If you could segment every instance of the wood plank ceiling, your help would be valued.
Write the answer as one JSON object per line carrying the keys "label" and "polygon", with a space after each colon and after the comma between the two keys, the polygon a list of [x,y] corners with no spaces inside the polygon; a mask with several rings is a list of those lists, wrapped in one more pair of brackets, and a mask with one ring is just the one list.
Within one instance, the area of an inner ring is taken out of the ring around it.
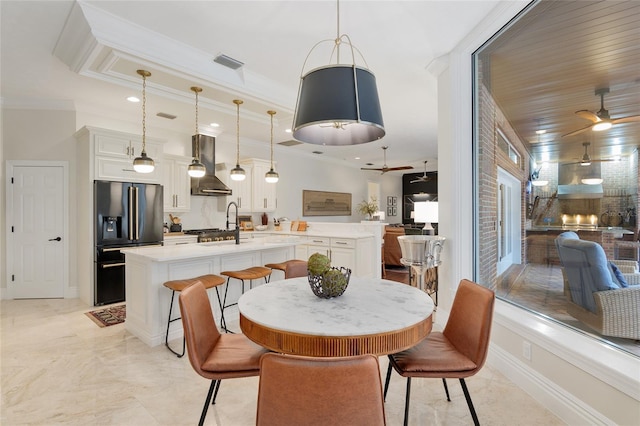
{"label": "wood plank ceiling", "polygon": [[[595,90],[608,87],[611,91],[604,96],[604,104],[612,119],[640,115],[640,1],[557,1],[545,0],[538,3],[502,34],[483,49],[480,56],[484,69],[488,60],[490,64],[489,72],[485,74],[485,83],[522,140],[530,142],[530,151],[538,162],[546,151],[551,161],[568,162],[578,160],[584,153],[583,142],[591,142],[590,153],[593,159],[610,158],[615,155],[627,155],[640,145],[640,122],[618,124],[608,131],[596,132],[589,130],[574,136],[561,136],[587,126],[591,123],[575,114],[579,109],[597,112],[600,108],[600,97],[595,95]],[[546,130],[539,141],[535,131],[539,128]]]}

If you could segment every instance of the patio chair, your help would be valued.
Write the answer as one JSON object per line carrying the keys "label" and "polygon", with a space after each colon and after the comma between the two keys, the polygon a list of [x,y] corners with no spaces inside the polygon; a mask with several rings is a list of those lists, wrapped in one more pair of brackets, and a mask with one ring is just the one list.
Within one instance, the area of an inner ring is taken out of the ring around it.
{"label": "patio chair", "polygon": [[[572,316],[602,335],[640,340],[640,285],[633,285],[634,278],[630,279],[626,288],[616,275],[601,246],[595,242],[579,239],[574,232],[566,232],[556,238],[556,243],[562,265],[564,281],[564,293],[568,300],[567,312]],[[621,274],[623,277],[637,277],[639,274]]]}

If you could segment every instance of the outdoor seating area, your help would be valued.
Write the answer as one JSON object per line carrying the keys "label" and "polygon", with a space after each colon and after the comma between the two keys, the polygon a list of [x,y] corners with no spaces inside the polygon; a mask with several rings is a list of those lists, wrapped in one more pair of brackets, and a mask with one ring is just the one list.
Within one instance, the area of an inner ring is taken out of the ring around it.
{"label": "outdoor seating area", "polygon": [[632,273],[623,273],[614,261],[607,260],[603,248],[596,242],[581,240],[575,232],[565,232],[555,239],[563,269],[564,287],[568,301],[567,310],[569,314],[604,335],[640,340],[640,285],[640,275],[637,264],[626,263],[621,268]]}

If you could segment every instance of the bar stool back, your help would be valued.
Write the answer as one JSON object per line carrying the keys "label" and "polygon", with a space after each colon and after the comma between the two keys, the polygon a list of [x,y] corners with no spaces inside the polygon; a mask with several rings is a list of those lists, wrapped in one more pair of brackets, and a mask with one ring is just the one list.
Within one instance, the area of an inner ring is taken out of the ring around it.
{"label": "bar stool back", "polygon": [[266,267],[278,270],[283,271],[285,276],[283,277],[286,279],[291,278],[302,277],[307,276],[307,261],[294,259],[283,262],[277,263],[269,263],[264,266]]}
{"label": "bar stool back", "polygon": [[227,296],[230,279],[232,278],[240,280],[242,285],[242,295],[245,290],[245,280],[249,280],[250,290],[252,287],[252,280],[257,279],[264,278],[266,284],[269,282],[271,272],[270,268],[259,266],[252,267],[241,270],[233,271],[225,271],[221,272],[221,275],[227,276],[225,292],[222,304],[220,305],[222,314],[221,323],[222,328],[228,333],[232,331],[228,329],[224,315],[224,310],[229,307],[237,305],[237,302],[227,305]]}
{"label": "bar stool back", "polygon": [[221,307],[220,297],[217,286],[225,283],[225,279],[221,276],[210,274],[200,276],[198,277],[189,279],[173,280],[165,282],[163,285],[172,291],[170,307],[168,318],[165,340],[165,344],[169,350],[179,358],[185,354],[185,339],[183,336],[183,345],[182,352],[178,353],[169,346],[168,339],[171,322],[180,320],[181,316],[175,318],[171,318],[172,314],[174,298],[176,292],[181,292],[186,288],[198,282],[202,282],[205,288],[205,289],[216,288],[216,292],[219,304]]}

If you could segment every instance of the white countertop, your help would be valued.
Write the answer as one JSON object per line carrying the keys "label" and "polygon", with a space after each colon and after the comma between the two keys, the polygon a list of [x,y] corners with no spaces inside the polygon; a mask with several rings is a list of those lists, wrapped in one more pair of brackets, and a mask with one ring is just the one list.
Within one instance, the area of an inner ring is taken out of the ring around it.
{"label": "white countertop", "polygon": [[240,244],[235,244],[235,241],[231,241],[165,246],[141,247],[121,250],[127,255],[139,256],[157,262],[164,262],[176,260],[197,258],[253,251],[265,250],[273,248],[293,246],[300,243],[300,239],[293,236],[265,236],[265,238],[246,239],[242,239]]}
{"label": "white countertop", "polygon": [[342,230],[336,230],[334,233],[329,230],[319,230],[295,231],[285,230],[277,231],[273,229],[268,229],[264,231],[242,232],[241,235],[246,234],[250,234],[254,238],[258,238],[262,236],[267,236],[264,234],[275,235],[295,236],[304,237],[321,237],[344,238],[351,238],[355,239],[362,238],[369,238],[374,236],[370,233],[362,232],[345,232]]}
{"label": "white countertop", "polygon": [[242,315],[253,322],[273,329],[306,335],[329,336],[347,336],[377,334],[413,326],[431,315],[434,307],[433,301],[426,293],[408,285],[381,279],[351,277],[348,287],[343,295],[335,298],[323,299],[314,295],[306,277],[277,281],[253,289],[241,296],[238,307]]}

